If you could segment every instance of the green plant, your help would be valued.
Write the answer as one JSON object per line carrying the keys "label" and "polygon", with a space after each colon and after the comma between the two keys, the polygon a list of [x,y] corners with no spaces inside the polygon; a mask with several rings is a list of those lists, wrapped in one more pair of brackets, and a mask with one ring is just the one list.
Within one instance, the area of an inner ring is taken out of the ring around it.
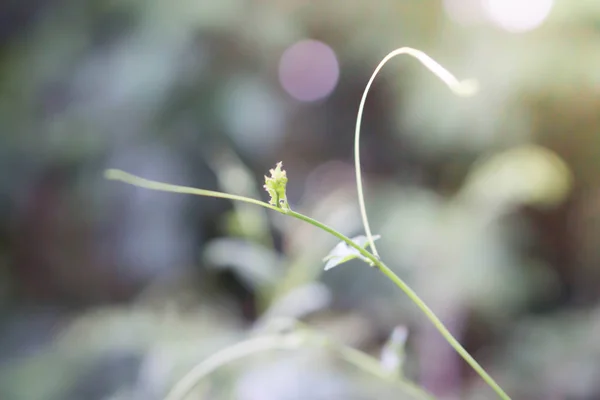
{"label": "green plant", "polygon": [[[120,170],[110,169],[105,172],[106,179],[116,180],[149,189],[169,192],[191,194],[221,198],[255,204],[303,221],[325,231],[341,240],[344,245],[335,248],[326,259],[328,269],[354,258],[360,258],[382,273],[408,296],[426,316],[446,340],[456,351],[502,399],[511,399],[506,393],[453,336],[436,315],[403,280],[381,261],[374,243],[376,238],[371,232],[366,212],[362,183],[360,160],[360,130],[363,110],[369,90],[377,74],[390,59],[403,54],[410,55],[418,60],[441,80],[458,96],[470,96],[477,92],[477,83],[471,80],[459,81],[443,67],[424,53],[415,49],[404,47],[390,52],[378,65],[367,84],[361,100],[356,121],[355,142],[355,157],[356,179],[361,216],[366,235],[351,239],[332,228],[303,214],[293,211],[288,204],[286,193],[287,176],[281,161],[271,172],[271,176],[265,178],[265,188],[270,196],[269,203],[251,198],[224,193],[169,184],[145,179]],[[231,359],[261,350],[286,347],[279,337],[256,346],[253,341],[247,346],[241,346],[227,352],[221,358],[217,357],[217,366]],[[197,380],[209,373],[214,367],[203,365],[200,373],[191,377]],[[180,395],[171,395],[168,400],[181,400],[185,394]],[[189,382],[183,386],[189,389]],[[202,368],[209,368],[207,372]]]}

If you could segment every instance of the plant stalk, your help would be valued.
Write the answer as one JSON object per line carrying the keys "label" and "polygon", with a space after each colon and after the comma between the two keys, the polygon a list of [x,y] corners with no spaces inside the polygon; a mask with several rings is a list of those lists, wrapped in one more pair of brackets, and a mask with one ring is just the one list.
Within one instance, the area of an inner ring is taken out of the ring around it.
{"label": "plant stalk", "polygon": [[214,197],[246,202],[264,207],[306,222],[336,237],[355,249],[372,263],[374,267],[380,271],[410,298],[432,323],[445,339],[455,350],[481,377],[496,393],[502,400],[512,400],[494,380],[453,336],[435,314],[415,292],[396,274],[377,257],[338,231],[312,218],[292,210],[279,208],[259,200],[225,193],[175,185],[145,179],[120,170],[110,169],[105,172],[105,178],[112,180],[117,180],[137,186],[154,190]]}

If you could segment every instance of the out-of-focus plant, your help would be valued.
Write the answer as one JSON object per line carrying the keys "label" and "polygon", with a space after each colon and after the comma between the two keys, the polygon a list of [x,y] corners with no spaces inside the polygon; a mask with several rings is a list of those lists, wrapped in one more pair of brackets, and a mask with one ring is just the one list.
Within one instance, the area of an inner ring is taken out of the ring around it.
{"label": "out-of-focus plant", "polygon": [[[360,130],[363,110],[370,87],[378,73],[388,61],[398,55],[407,54],[417,59],[440,79],[458,96],[470,96],[477,92],[477,83],[473,81],[459,81],[443,67],[421,51],[405,47],[390,52],[378,65],[367,84],[361,100],[356,121],[355,142],[355,157],[356,179],[360,209],[366,236],[351,239],[332,228],[307,216],[292,210],[287,200],[286,189],[288,178],[281,162],[271,169],[269,177],[265,176],[265,183],[264,187],[270,196],[269,203],[251,198],[225,193],[174,185],[149,180],[115,169],[107,170],[105,174],[108,179],[118,180],[149,189],[229,199],[258,205],[301,220],[321,229],[341,240],[345,244],[336,247],[326,259],[328,269],[354,258],[361,258],[371,266],[380,271],[407,295],[419,308],[448,342],[460,355],[502,399],[511,399],[494,380],[453,336],[436,315],[403,280],[381,261],[374,243],[375,238],[371,231],[366,213],[362,184],[360,158]],[[186,388],[192,386],[214,368],[230,360],[234,360],[249,353],[276,348],[289,347],[289,343],[279,341],[275,338],[259,345],[252,343],[239,345],[215,356],[214,366],[208,361],[201,364],[199,376],[186,376],[181,384]],[[187,394],[187,390],[169,396],[168,400],[180,400]],[[366,249],[370,246],[371,252]]]}
{"label": "out-of-focus plant", "polygon": [[[199,384],[201,380],[227,364],[261,352],[276,350],[292,350],[310,347],[320,348],[331,351],[345,361],[366,373],[397,385],[401,392],[406,394],[415,399],[432,399],[432,396],[403,377],[400,370],[400,363],[393,368],[362,352],[341,344],[297,321],[282,320],[272,320],[270,326],[276,331],[262,334],[221,350],[194,367],[177,383],[164,400],[182,400]],[[404,347],[404,341],[399,346]]]}

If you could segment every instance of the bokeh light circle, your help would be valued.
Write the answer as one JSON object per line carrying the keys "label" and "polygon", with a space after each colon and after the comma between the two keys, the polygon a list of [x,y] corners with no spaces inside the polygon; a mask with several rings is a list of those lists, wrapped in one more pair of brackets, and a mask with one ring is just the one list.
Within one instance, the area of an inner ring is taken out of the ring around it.
{"label": "bokeh light circle", "polygon": [[490,20],[500,27],[507,31],[516,33],[530,31],[540,26],[546,19],[549,15],[553,6],[553,0],[484,0],[484,8]]}
{"label": "bokeh light circle", "polygon": [[327,45],[317,40],[302,40],[289,47],[282,55],[279,65],[279,79],[282,86],[289,95],[298,100],[308,102],[323,99],[332,93],[339,79],[339,65],[334,51]]}

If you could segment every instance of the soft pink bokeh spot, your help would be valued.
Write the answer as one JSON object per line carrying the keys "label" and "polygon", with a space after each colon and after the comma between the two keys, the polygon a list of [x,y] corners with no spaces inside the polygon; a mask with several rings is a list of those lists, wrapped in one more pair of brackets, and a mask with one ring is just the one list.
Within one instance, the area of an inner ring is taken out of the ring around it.
{"label": "soft pink bokeh spot", "polygon": [[309,102],[322,99],[331,94],[337,84],[339,76],[339,65],[334,51],[324,43],[314,40],[303,40],[289,47],[282,55],[279,66],[279,78],[282,86],[286,92],[297,100]]}

